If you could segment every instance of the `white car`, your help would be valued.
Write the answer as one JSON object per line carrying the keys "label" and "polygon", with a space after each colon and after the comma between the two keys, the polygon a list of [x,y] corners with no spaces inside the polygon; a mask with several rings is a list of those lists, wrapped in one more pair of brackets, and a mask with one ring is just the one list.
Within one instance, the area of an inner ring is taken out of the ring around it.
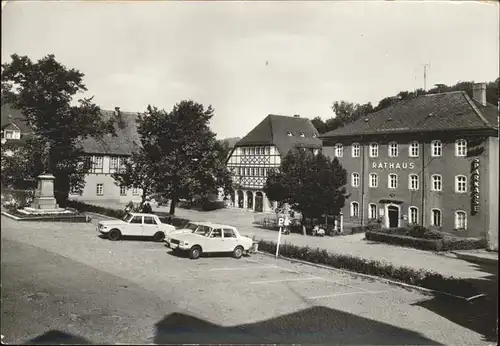
{"label": "white car", "polygon": [[237,229],[231,226],[211,223],[209,223],[201,227],[197,228],[193,233],[183,233],[171,236],[169,246],[175,251],[188,251],[191,259],[198,259],[202,253],[221,253],[225,252],[232,253],[233,257],[240,258],[245,251],[249,251],[252,247],[253,241],[250,237],[241,236]]}
{"label": "white car", "polygon": [[171,237],[175,235],[186,233],[192,233],[197,230],[202,230],[200,229],[208,230],[208,229],[212,223],[210,222],[205,222],[191,221],[186,225],[182,228],[176,229],[177,230],[170,232],[167,237],[166,235],[165,241],[167,246],[169,246]]}
{"label": "white car", "polygon": [[175,226],[161,222],[158,216],[152,214],[138,213],[128,213],[120,220],[114,220],[100,221],[97,226],[97,231],[103,235],[107,235],[108,239],[115,241],[120,239],[123,236],[137,236],[152,237],[156,241],[163,241],[167,235],[176,230]]}

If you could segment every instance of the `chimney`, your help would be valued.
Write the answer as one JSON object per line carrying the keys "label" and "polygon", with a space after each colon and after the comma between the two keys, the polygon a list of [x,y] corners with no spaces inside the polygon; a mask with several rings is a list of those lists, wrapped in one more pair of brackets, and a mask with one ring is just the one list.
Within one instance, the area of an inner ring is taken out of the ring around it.
{"label": "chimney", "polygon": [[477,102],[483,106],[486,106],[487,102],[486,101],[486,83],[475,83],[473,86],[473,99]]}
{"label": "chimney", "polygon": [[301,116],[299,114],[295,114],[294,117],[299,118]]}

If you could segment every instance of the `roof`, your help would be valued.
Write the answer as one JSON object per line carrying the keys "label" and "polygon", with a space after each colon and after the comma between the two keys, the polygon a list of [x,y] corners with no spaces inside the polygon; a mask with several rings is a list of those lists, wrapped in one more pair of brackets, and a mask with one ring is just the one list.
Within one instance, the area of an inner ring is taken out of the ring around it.
{"label": "roof", "polygon": [[[115,155],[129,155],[139,147],[140,143],[140,137],[137,131],[137,125],[138,113],[120,111],[120,115],[122,122],[122,126],[116,125],[115,124],[116,136],[109,134],[104,135],[101,139],[96,139],[91,137],[87,138],[81,142],[84,152],[90,154]],[[101,110],[104,121],[116,116],[114,111]]]}
{"label": "roof", "polygon": [[[299,117],[270,114],[265,118],[253,129],[244,137],[236,143],[235,147],[241,146],[264,145],[275,145],[283,158],[291,149],[296,147],[321,148],[322,142],[319,137],[319,133],[309,119]],[[305,136],[301,138],[301,132]],[[290,137],[288,133],[292,134]]]}
{"label": "roof", "polygon": [[324,138],[341,136],[364,135],[441,131],[474,130],[488,129],[498,130],[498,110],[496,106],[489,104],[484,106],[473,100],[463,91],[457,91],[443,93],[422,95],[415,98],[401,101],[377,112],[368,115],[342,127],[326,133],[320,137]]}
{"label": "roof", "polygon": [[[115,125],[116,137],[110,134],[104,135],[101,139],[96,139],[91,137],[87,138],[81,142],[84,152],[90,154],[115,155],[129,155],[137,148],[140,143],[140,137],[137,131],[137,125],[136,121],[138,117],[138,113],[120,111],[121,122],[122,126]],[[3,104],[1,110],[1,123],[2,129],[12,123],[16,125],[21,129],[21,133],[31,134],[31,130],[28,125],[25,117],[20,111],[11,107],[7,104]],[[113,117],[117,117],[115,111],[101,110],[103,120],[107,120]],[[30,136],[25,136],[24,139],[28,138]]]}
{"label": "roof", "polygon": [[1,107],[1,126],[2,130],[10,124],[13,124],[18,127],[21,133],[27,133],[32,132],[27,121],[23,114],[19,110],[12,107],[8,104],[3,104]]}

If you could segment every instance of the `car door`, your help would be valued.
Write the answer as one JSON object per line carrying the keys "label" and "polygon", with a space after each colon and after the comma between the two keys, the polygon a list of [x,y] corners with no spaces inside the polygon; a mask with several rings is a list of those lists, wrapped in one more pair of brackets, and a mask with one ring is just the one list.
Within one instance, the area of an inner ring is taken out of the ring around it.
{"label": "car door", "polygon": [[144,216],[144,220],[142,234],[144,236],[153,236],[159,230],[159,226],[153,216]]}
{"label": "car door", "polygon": [[216,229],[213,229],[209,236],[207,240],[208,250],[207,247],[203,250],[206,252],[223,252],[224,250],[223,240],[222,235],[222,229],[218,228],[214,228]]}
{"label": "car door", "polygon": [[134,236],[142,236],[143,234],[143,216],[139,215],[135,215],[131,220],[129,224],[127,235]]}
{"label": "car door", "polygon": [[234,249],[238,244],[238,239],[233,229],[229,228],[224,228],[223,230],[223,234],[224,252],[229,252],[234,250]]}

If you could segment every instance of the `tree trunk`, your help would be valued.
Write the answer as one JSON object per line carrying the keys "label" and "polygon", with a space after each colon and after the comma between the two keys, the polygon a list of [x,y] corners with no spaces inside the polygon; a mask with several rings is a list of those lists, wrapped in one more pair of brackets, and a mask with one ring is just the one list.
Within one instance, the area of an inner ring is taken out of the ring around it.
{"label": "tree trunk", "polygon": [[177,202],[177,197],[173,196],[171,199],[170,208],[169,214],[173,216],[174,215]]}
{"label": "tree trunk", "polygon": [[301,223],[302,227],[302,233],[305,237],[307,235],[306,230],[306,224],[305,226],[306,221],[306,217],[304,213],[302,211],[302,219]]}

